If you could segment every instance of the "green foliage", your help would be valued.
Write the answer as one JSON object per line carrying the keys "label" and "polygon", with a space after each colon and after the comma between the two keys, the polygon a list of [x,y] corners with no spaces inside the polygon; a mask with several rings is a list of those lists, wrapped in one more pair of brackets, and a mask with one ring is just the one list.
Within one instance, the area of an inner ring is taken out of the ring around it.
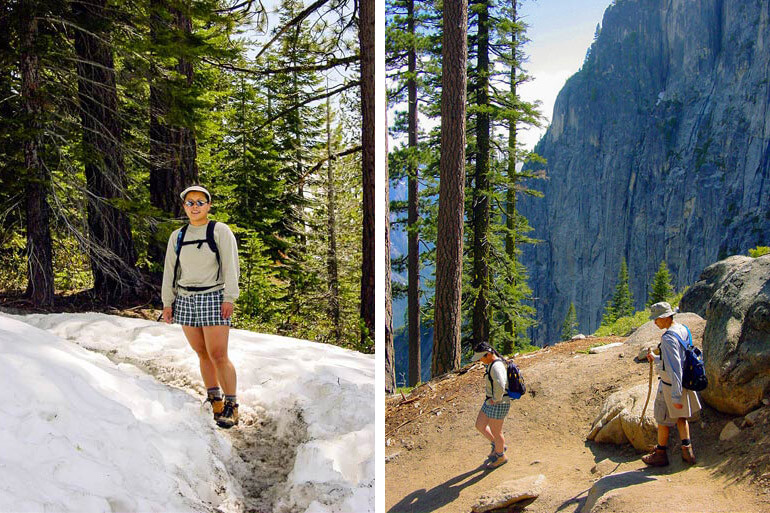
{"label": "green foliage", "polygon": [[629,276],[625,258],[622,258],[621,267],[618,277],[618,282],[612,298],[605,307],[605,312],[602,321],[602,325],[608,325],[613,323],[619,318],[634,315],[633,299],[629,285]]}
{"label": "green foliage", "polygon": [[[615,335],[616,336],[626,336],[632,331],[649,321],[650,310],[647,307],[646,309],[636,312],[631,315],[620,317],[616,319],[611,323],[607,324],[602,324],[599,328],[593,335],[599,337]],[[669,302],[673,309],[677,307],[685,291],[669,297]]]}
{"label": "green foliage", "polygon": [[764,246],[758,246],[753,249],[750,249],[748,253],[749,256],[755,258],[769,254],[770,254],[770,247]]}
{"label": "green foliage", "polygon": [[646,305],[648,307],[657,302],[666,301],[673,295],[674,291],[671,281],[670,273],[664,260],[662,261],[653,279],[653,280]]}
{"label": "green foliage", "polygon": [[575,307],[574,308],[574,303],[571,302],[566,316],[564,321],[562,325],[561,336],[561,340],[570,340],[574,336],[578,334],[578,325]]}

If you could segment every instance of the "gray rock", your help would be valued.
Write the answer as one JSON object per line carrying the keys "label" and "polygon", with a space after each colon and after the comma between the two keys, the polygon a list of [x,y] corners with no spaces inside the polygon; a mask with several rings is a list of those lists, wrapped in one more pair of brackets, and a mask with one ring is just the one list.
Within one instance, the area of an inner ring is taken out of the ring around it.
{"label": "gray rock", "polygon": [[720,434],[720,441],[727,441],[733,438],[738,435],[741,431],[739,427],[732,421],[730,421],[724,427]]}
{"label": "gray rock", "polygon": [[714,293],[735,270],[742,265],[751,260],[751,257],[740,255],[735,255],[717,262],[705,268],[701,274],[698,281],[686,291],[679,303],[680,312],[692,312],[697,314],[702,317],[705,317],[708,304]]}
{"label": "gray rock", "polygon": [[709,385],[702,393],[704,400],[713,407],[724,412],[742,415],[762,405],[762,399],[770,390],[770,255],[747,261],[733,271],[714,294],[708,306],[708,320],[703,339],[704,362]]}
{"label": "gray rock", "polygon": [[626,257],[636,309],[643,308],[652,279],[662,259],[668,263],[674,286],[679,290],[696,282],[701,271],[712,263],[770,241],[770,159],[767,152],[767,127],[770,123],[770,99],[765,89],[770,71],[770,0],[751,2],[674,2],[654,0],[615,2],[605,12],[600,32],[582,68],[566,82],[555,103],[549,129],[534,150],[548,162],[527,167],[548,177],[544,180],[528,180],[526,185],[544,192],[544,198],[522,196],[518,205],[533,227],[532,236],[548,243],[524,246],[522,261],[527,268],[538,314],[534,344],[555,342],[571,301],[576,305],[580,329],[587,334],[598,329],[605,306],[616,286],[622,256]]}
{"label": "gray rock", "polygon": [[587,438],[601,443],[611,443],[619,445],[630,443],[639,451],[644,451],[656,442],[657,429],[653,413],[654,396],[650,398],[644,418],[644,422],[641,421],[642,410],[650,388],[648,384],[642,384],[631,388],[613,393],[606,400],[599,414],[594,421]]}
{"label": "gray rock", "polygon": [[507,481],[502,483],[493,489],[480,496],[472,508],[472,512],[479,513],[504,508],[515,503],[538,498],[545,488],[546,482],[546,476],[539,474],[515,480]]}
{"label": "gray rock", "polygon": [[582,334],[579,334],[574,336],[570,339],[573,341],[580,340],[582,340],[586,338],[586,336]]}
{"label": "gray rock", "polygon": [[607,351],[610,349],[625,345],[621,342],[617,342],[591,348],[589,351],[590,354],[599,354]]}

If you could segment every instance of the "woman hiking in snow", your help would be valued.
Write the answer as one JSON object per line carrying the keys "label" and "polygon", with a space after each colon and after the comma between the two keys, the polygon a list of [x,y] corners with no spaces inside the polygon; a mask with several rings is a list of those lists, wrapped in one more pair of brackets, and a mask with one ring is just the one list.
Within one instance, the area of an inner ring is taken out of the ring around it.
{"label": "woman hiking in snow", "polygon": [[670,427],[676,425],[681,439],[683,461],[693,465],[696,461],[690,439],[688,420],[697,414],[701,408],[697,393],[682,387],[683,365],[686,356],[684,348],[677,337],[686,343],[690,337],[689,330],[683,325],[674,321],[674,312],[668,302],[660,302],[652,305],[650,318],[658,328],[666,330],[661,337],[660,356],[648,353],[647,358],[651,362],[656,360],[661,362],[659,384],[654,406],[654,416],[658,425],[657,432],[658,445],[647,455],[642,458],[643,462],[652,466],[665,466],[669,464],[667,449]]}
{"label": "woman hiking in snow", "polygon": [[[162,288],[163,318],[167,323],[173,322],[181,324],[186,338],[199,357],[201,375],[207,390],[207,401],[212,404],[214,419],[220,427],[229,428],[238,423],[238,405],[236,399],[236,372],[228,357],[228,340],[234,303],[238,296],[239,261],[236,240],[227,224],[208,220],[208,216],[211,206],[211,195],[205,188],[196,185],[186,188],[180,194],[189,223],[171,234],[166,253]],[[220,384],[224,392],[223,399]]]}
{"label": "woman hiking in snow", "polygon": [[511,399],[506,393],[508,386],[507,368],[504,359],[487,343],[481,341],[474,349],[473,361],[482,361],[487,367],[484,375],[486,398],[477,417],[475,427],[482,435],[490,441],[491,451],[488,457],[487,468],[495,468],[507,462],[505,441],[502,431],[504,421],[510,409]]}

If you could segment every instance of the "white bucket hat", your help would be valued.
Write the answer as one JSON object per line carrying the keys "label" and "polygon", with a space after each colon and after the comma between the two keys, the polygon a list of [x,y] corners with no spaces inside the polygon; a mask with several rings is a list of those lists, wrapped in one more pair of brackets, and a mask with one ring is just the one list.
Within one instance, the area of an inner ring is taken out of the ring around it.
{"label": "white bucket hat", "polygon": [[649,319],[652,320],[659,318],[669,317],[674,315],[676,313],[668,302],[660,302],[653,304],[650,308],[650,314]]}
{"label": "white bucket hat", "polygon": [[181,200],[185,200],[186,195],[190,192],[195,191],[201,192],[205,194],[209,202],[211,202],[211,195],[208,190],[201,186],[197,185],[193,185],[183,190],[180,194]]}

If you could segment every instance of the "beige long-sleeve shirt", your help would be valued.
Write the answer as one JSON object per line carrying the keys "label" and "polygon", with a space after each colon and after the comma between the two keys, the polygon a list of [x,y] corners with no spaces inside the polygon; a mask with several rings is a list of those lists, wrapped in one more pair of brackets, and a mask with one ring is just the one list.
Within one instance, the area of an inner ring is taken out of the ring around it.
{"label": "beige long-sleeve shirt", "polygon": [[[216,256],[207,243],[186,245],[181,248],[179,260],[179,273],[177,279],[177,288],[173,287],[174,271],[177,259],[176,246],[179,229],[174,231],[169,238],[165,259],[161,298],[165,307],[170,307],[177,296],[188,296],[194,292],[185,291],[182,287],[194,287],[211,286],[205,290],[195,293],[204,293],[224,289],[224,302],[234,302],[239,295],[239,263],[236,239],[230,228],[225,223],[217,222],[214,229],[214,239],[220,255],[221,271],[218,265]],[[189,225],[184,237],[184,241],[205,240],[207,225],[195,226]]]}
{"label": "beige long-sleeve shirt", "polygon": [[[504,361],[500,360],[501,364],[496,360],[487,366],[484,377],[485,381],[485,391],[487,399],[491,398],[496,403],[503,401],[510,401],[510,397],[505,394],[508,385],[507,372],[507,368]],[[488,379],[491,374],[492,380]]]}

